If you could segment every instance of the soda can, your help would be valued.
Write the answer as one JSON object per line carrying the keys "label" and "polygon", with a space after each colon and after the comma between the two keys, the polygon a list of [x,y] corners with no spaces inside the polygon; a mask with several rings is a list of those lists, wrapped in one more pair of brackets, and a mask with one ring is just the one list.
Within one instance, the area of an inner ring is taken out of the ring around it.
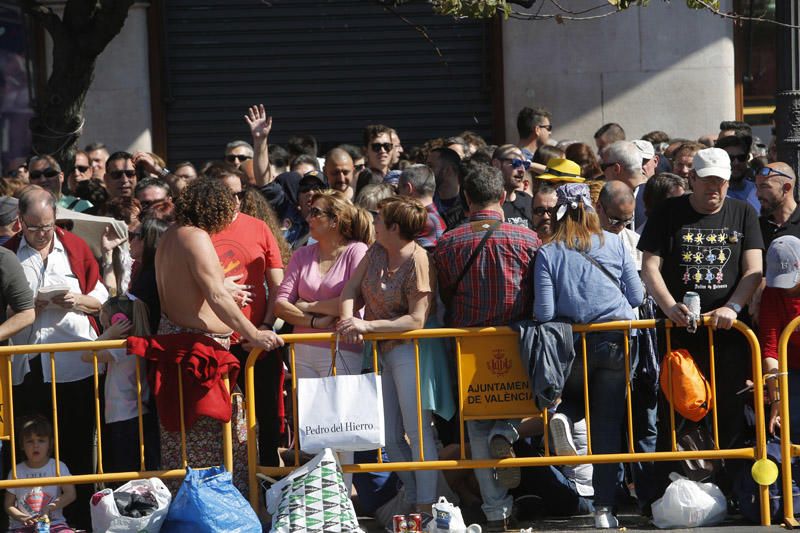
{"label": "soda can", "polygon": [[407,515],[407,531],[410,533],[412,532],[417,533],[422,533],[422,515],[415,513]]}
{"label": "soda can", "polygon": [[404,515],[393,515],[393,533],[407,533],[408,531],[406,516]]}
{"label": "soda can", "polygon": [[689,325],[686,329],[693,334],[697,329],[697,325],[700,319],[700,297],[698,293],[690,291],[684,294],[683,301],[684,305],[688,308],[690,316],[689,317]]}

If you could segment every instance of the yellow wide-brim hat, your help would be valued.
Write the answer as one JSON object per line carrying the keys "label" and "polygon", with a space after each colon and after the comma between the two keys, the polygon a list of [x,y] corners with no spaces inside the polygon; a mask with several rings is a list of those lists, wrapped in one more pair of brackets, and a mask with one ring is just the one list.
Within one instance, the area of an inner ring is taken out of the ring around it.
{"label": "yellow wide-brim hat", "polygon": [[581,183],[585,182],[585,178],[581,176],[581,167],[576,163],[568,159],[554,158],[548,161],[545,172],[537,177],[541,180],[574,183]]}

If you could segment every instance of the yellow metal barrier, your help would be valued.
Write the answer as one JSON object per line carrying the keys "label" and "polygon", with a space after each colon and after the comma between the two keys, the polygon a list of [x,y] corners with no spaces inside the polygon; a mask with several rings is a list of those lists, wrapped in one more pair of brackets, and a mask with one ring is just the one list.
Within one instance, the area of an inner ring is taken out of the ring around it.
{"label": "yellow metal barrier", "polygon": [[[11,465],[11,479],[0,479],[0,489],[52,485],[118,482],[155,477],[166,479],[182,479],[185,475],[188,464],[186,450],[186,431],[184,425],[183,382],[178,372],[179,406],[181,429],[181,447],[183,468],[179,469],[146,471],[145,463],[144,434],[142,400],[142,359],[136,356],[136,368],[140,471],[106,473],[103,466],[101,421],[103,416],[100,407],[100,385],[97,352],[101,350],[126,348],[126,340],[115,341],[96,341],[50,344],[8,346],[0,347],[0,383],[3,405],[0,410],[3,414],[0,430],[0,440],[10,443]],[[56,466],[56,477],[18,479],[16,466],[18,445],[15,433],[12,378],[12,357],[17,354],[39,354],[50,354],[53,432],[54,436],[53,450]],[[97,474],[89,474],[62,476],[60,470],[59,426],[57,412],[55,352],[92,352],[94,372],[94,414],[97,431]],[[231,425],[230,421],[223,424],[223,450],[224,464],[228,471],[233,472]],[[226,388],[231,389],[226,375],[224,381]],[[201,468],[214,465],[196,465]]]}
{"label": "yellow metal barrier", "polygon": [[[343,465],[343,472],[366,472],[536,466],[653,461],[674,461],[692,459],[766,459],[766,433],[764,423],[764,407],[761,401],[755,401],[756,445],[748,448],[720,449],[717,424],[715,359],[712,328],[704,323],[709,328],[710,368],[710,380],[714,398],[712,413],[715,449],[702,451],[678,451],[674,409],[670,406],[671,452],[634,453],[633,448],[633,434],[630,373],[626,370],[628,453],[592,454],[589,400],[586,372],[586,335],[590,333],[652,328],[663,325],[667,333],[667,350],[671,349],[671,330],[673,326],[670,321],[641,320],[635,321],[613,322],[573,326],[573,332],[581,335],[583,348],[584,394],[588,444],[588,455],[567,457],[551,455],[545,438],[545,454],[541,457],[524,457],[501,459],[465,459],[464,424],[466,419],[492,418],[497,419],[539,415],[531,400],[527,412],[520,412],[518,403],[510,402],[508,410],[494,409],[489,417],[478,413],[469,414],[469,403],[465,403],[465,391],[469,391],[467,380],[476,380],[475,374],[464,368],[465,354],[478,352],[471,344],[479,339],[492,338],[491,342],[486,343],[490,350],[500,349],[505,353],[498,358],[512,355],[519,359],[518,334],[508,327],[455,329],[451,328],[418,330],[395,334],[370,334],[365,336],[365,340],[406,339],[415,342],[418,419],[420,440],[420,461],[382,463],[379,452],[377,463]],[[459,384],[458,390],[459,421],[461,432],[461,458],[454,460],[424,460],[419,393],[419,339],[451,337],[455,340]],[[283,335],[283,339],[289,347],[292,373],[292,389],[294,441],[294,466],[266,467],[259,465],[257,457],[254,366],[261,350],[250,352],[245,368],[248,427],[248,450],[250,501],[254,509],[258,512],[259,494],[257,475],[279,476],[286,475],[299,466],[299,439],[297,429],[297,379],[295,371],[295,344],[313,342],[335,342],[332,333]],[[738,321],[733,325],[745,338],[751,349],[753,376],[761,376],[761,352],[756,336],[748,327]],[[760,486],[761,525],[770,525],[768,486]],[[763,398],[763,380],[755,379],[754,389],[755,399]],[[628,334],[624,345],[626,363],[630,362]],[[542,415],[545,435],[549,434],[547,415],[545,411]],[[377,348],[373,346],[373,360],[377,369]],[[513,346],[517,350],[513,353],[509,353]]]}
{"label": "yellow metal barrier", "polygon": [[778,347],[778,387],[780,398],[779,402],[781,447],[783,507],[784,511],[784,523],[791,527],[797,527],[798,523],[794,515],[793,502],[791,458],[800,456],[800,446],[791,442],[791,433],[789,395],[788,364],[787,358],[788,354],[788,343],[791,336],[800,325],[800,316],[798,316],[785,327],[780,336]]}

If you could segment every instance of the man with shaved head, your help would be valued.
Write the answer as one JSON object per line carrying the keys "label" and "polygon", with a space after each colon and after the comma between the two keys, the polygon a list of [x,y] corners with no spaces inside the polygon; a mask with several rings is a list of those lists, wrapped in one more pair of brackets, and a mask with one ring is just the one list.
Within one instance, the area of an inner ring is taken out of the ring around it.
{"label": "man with shaved head", "polygon": [[765,248],[767,248],[775,238],[785,235],[800,237],[800,211],[794,198],[794,191],[796,184],[796,175],[790,166],[782,162],[773,162],[762,168],[756,175],[755,179],[757,196],[761,206],[760,226],[764,241]]}
{"label": "man with shaved head", "polygon": [[328,152],[325,158],[325,163],[323,168],[323,172],[331,188],[342,192],[349,200],[353,200],[354,194],[353,181],[355,177],[355,168],[353,160],[347,151],[341,148],[334,148]]}
{"label": "man with shaved head", "polygon": [[603,187],[598,198],[598,214],[602,228],[606,231],[620,235],[626,248],[631,254],[637,266],[637,270],[641,269],[642,252],[636,249],[639,238],[637,233],[627,227],[634,220],[635,198],[631,189],[622,181],[609,181]]}

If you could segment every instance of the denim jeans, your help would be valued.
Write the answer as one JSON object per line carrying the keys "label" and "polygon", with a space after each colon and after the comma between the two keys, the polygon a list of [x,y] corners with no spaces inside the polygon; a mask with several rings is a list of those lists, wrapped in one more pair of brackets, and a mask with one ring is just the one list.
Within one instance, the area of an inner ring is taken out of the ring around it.
{"label": "denim jeans", "polygon": [[[622,425],[626,415],[625,361],[624,350],[624,332],[599,332],[587,334],[587,367],[592,453],[596,455],[622,452]],[[575,421],[584,417],[583,372],[582,345],[579,337],[576,346],[576,358],[562,394],[562,403],[557,409]],[[619,463],[594,465],[593,473],[594,503],[595,507],[614,507],[618,480]]]}
{"label": "denim jeans", "polygon": [[[489,442],[495,436],[500,435],[513,444],[519,437],[517,429],[519,420],[467,420],[467,424],[472,459],[490,459],[489,448]],[[513,498],[506,489],[500,486],[495,479],[493,469],[475,469],[475,475],[479,484],[481,496],[483,501],[482,508],[487,520],[501,520],[510,516],[513,503]]]}
{"label": "denim jeans", "polygon": [[[382,375],[382,390],[384,407],[386,450],[391,462],[418,460],[420,456],[417,411],[416,376],[415,357],[413,344],[402,344],[381,355]],[[430,504],[437,500],[437,484],[438,472],[434,470],[421,471],[396,473],[405,486],[406,501],[413,504]],[[422,432],[425,460],[436,460],[438,456],[432,428],[432,414],[430,410],[422,410]],[[411,445],[406,441],[406,434]]]}

